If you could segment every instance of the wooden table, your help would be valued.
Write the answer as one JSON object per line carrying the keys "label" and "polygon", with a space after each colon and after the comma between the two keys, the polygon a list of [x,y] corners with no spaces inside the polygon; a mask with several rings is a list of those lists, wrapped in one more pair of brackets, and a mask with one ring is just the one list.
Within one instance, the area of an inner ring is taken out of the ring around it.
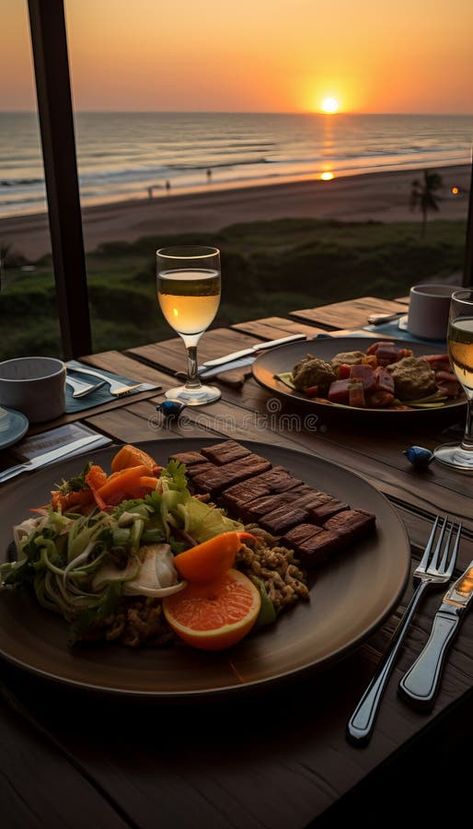
{"label": "wooden table", "polygon": [[[255,698],[181,707],[118,702],[56,687],[3,663],[0,717],[1,809],[3,827],[158,827],[299,829],[312,823],[330,826],[340,819],[363,819],[365,825],[387,825],[406,813],[405,798],[433,780],[458,781],[459,769],[448,760],[468,745],[472,734],[473,618],[467,617],[451,654],[435,709],[430,715],[416,713],[396,697],[397,681],[424,644],[439,597],[428,599],[416,617],[383,703],[374,736],[367,749],[352,748],[344,739],[345,724],[387,644],[412,590],[409,586],[397,611],[357,652],[325,672]],[[422,475],[410,468],[400,450],[411,443],[432,446],[445,439],[444,424],[422,425],[408,434],[358,426],[348,429],[328,421],[316,432],[289,433],[279,429],[262,435],[250,414],[265,413],[269,395],[252,380],[232,373],[221,382],[222,400],[209,407],[187,411],[186,436],[210,435],[260,439],[322,455],[365,477],[391,500],[408,528],[413,547],[413,567],[427,538],[433,514],[439,511],[464,520],[465,534],[459,565],[462,569],[473,556],[472,479],[435,465]],[[292,312],[287,318],[271,317],[211,331],[203,337],[199,356],[207,359],[263,340],[301,331],[310,337],[323,330],[357,328],[365,322],[367,312],[403,309],[407,300],[364,299]],[[175,436],[180,427],[157,431],[155,405],[163,396],[152,392],[83,413],[81,420],[120,443]],[[83,358],[91,365],[145,381],[160,382],[164,390],[174,382],[173,373],[184,366],[183,343],[174,339],[122,353],[108,352]],[[431,814],[440,815],[441,805],[437,801]]]}

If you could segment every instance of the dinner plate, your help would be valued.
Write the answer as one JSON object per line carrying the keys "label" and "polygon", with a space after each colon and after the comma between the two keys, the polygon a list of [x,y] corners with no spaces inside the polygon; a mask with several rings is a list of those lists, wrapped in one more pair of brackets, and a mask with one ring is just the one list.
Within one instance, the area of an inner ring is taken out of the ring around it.
{"label": "dinner plate", "polygon": [[0,450],[4,449],[18,442],[24,436],[27,431],[29,426],[29,422],[26,416],[22,413],[18,411],[1,406],[1,409],[7,412],[6,416],[0,418]]}
{"label": "dinner plate", "polygon": [[[368,510],[376,514],[377,532],[370,537],[353,545],[319,569],[315,575],[308,602],[302,602],[281,616],[276,625],[256,630],[231,650],[215,653],[198,651],[181,644],[159,649],[132,650],[116,644],[68,646],[67,624],[59,617],[42,609],[27,591],[1,591],[0,596],[0,653],[16,664],[45,677],[75,686],[118,694],[173,699],[245,691],[325,666],[350,651],[380,625],[398,603],[409,573],[410,546],[404,525],[387,499],[362,478],[322,458],[288,449],[255,442],[244,442],[248,447],[269,459],[274,465],[281,464],[308,484],[325,490],[354,507]],[[84,456],[51,466],[2,488],[2,503],[4,518],[0,532],[0,559],[5,561],[11,537],[11,525],[24,519],[31,507],[44,502],[54,483],[80,471],[88,457]],[[215,443],[215,439],[167,439],[139,444],[163,464],[172,453],[199,449]],[[107,468],[115,450],[108,448],[94,453],[92,458]]]}
{"label": "dinner plate", "polygon": [[[291,389],[275,376],[292,370],[295,364],[308,354],[313,355],[327,361],[333,358],[337,353],[352,351],[365,351],[376,339],[361,337],[327,337],[308,341],[298,342],[281,346],[261,353],[255,361],[252,367],[253,376],[259,384],[274,393],[292,401],[301,401],[326,413],[339,412],[365,416],[374,415],[386,418],[399,418],[403,416],[422,416],[449,411],[459,410],[466,402],[464,397],[452,401],[437,409],[414,409],[400,410],[385,408],[360,408],[312,400],[301,392]],[[415,356],[440,353],[445,353],[445,347],[437,343],[421,343],[404,340],[396,343],[399,347],[412,349]]]}

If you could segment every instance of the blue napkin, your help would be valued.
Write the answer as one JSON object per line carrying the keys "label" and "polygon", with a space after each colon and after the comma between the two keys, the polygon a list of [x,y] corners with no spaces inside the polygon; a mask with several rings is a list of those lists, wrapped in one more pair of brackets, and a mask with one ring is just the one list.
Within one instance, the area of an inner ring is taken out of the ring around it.
{"label": "blue napkin", "polygon": [[[82,398],[73,398],[73,390],[66,383],[66,413],[70,414],[78,412],[104,404],[117,399],[117,397],[111,394],[107,385],[103,385],[95,391]],[[131,385],[142,382],[139,380],[135,380],[101,369],[100,372],[111,379],[116,380],[126,385]],[[77,361],[72,360],[68,362],[68,371],[75,377],[74,369],[84,368],[93,370],[93,367],[88,366]],[[89,375],[81,374],[77,370],[77,378],[85,382],[98,385],[102,381],[95,379]],[[154,388],[149,384],[143,384],[145,388]],[[156,389],[161,388],[156,384]]]}
{"label": "blue napkin", "polygon": [[393,321],[375,326],[371,325],[367,325],[362,328],[364,330],[385,336],[388,336],[398,340],[408,340],[412,342],[416,342],[426,344],[426,346],[429,344],[441,345],[445,344],[445,340],[434,340],[417,337],[406,330],[399,328],[398,320],[393,320]]}

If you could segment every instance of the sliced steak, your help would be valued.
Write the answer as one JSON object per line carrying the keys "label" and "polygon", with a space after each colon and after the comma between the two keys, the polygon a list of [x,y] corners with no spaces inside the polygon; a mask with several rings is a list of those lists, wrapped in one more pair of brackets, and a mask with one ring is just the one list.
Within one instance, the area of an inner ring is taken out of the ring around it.
{"label": "sliced steak", "polygon": [[274,494],[255,499],[249,502],[244,505],[244,511],[249,518],[255,520],[285,505],[293,503],[298,501],[298,495],[297,490],[291,490],[285,493]]}
{"label": "sliced steak", "polygon": [[203,462],[199,463],[192,464],[191,466],[186,468],[186,473],[188,477],[193,481],[195,477],[208,472],[211,472],[217,468],[214,465],[204,460]]}
{"label": "sliced steak", "polygon": [[236,461],[251,454],[250,450],[233,440],[229,440],[222,443],[216,444],[209,447],[206,447],[201,450],[202,454],[213,463],[219,466]]}
{"label": "sliced steak", "polygon": [[314,509],[327,503],[332,500],[332,496],[324,492],[313,489],[307,486],[305,486],[300,488],[299,493],[300,496],[298,502],[298,506],[303,506],[310,510]]}
{"label": "sliced steak", "polygon": [[252,453],[237,461],[220,466],[214,466],[209,463],[209,469],[205,469],[204,473],[193,476],[193,483],[197,490],[213,494],[217,494],[223,489],[246,479],[259,474],[269,469],[271,465],[269,461],[255,454]]}
{"label": "sliced steak", "polygon": [[375,516],[361,510],[344,509],[325,522],[324,526],[319,526],[305,522],[285,534],[283,541],[295,549],[303,565],[308,568],[312,568],[320,564],[333,554],[345,549],[353,542],[372,531],[375,525]]}
{"label": "sliced steak", "polygon": [[306,541],[313,536],[319,533],[321,528],[311,523],[303,523],[292,529],[283,536],[282,542],[286,543],[296,550],[299,550],[299,545]]}
{"label": "sliced steak", "polygon": [[321,525],[325,524],[326,521],[338,513],[349,509],[349,505],[331,497],[329,500],[310,509],[310,516],[314,523]]}
{"label": "sliced steak", "polygon": [[324,523],[324,529],[335,534],[343,540],[344,547],[349,543],[358,539],[366,535],[374,529],[376,520],[374,515],[362,510],[347,509],[338,513]]}
{"label": "sliced steak", "polygon": [[183,452],[174,454],[170,456],[170,459],[174,459],[184,464],[188,467],[195,464],[207,462],[205,457],[200,453],[196,451],[190,451],[188,452]]}
{"label": "sliced steak", "polygon": [[262,474],[251,478],[251,486],[244,482],[235,485],[227,489],[222,493],[221,498],[222,502],[227,506],[231,508],[236,507],[240,507],[244,504],[258,498],[287,491],[301,485],[301,481],[295,477],[281,466],[277,466]]}
{"label": "sliced steak", "polygon": [[324,528],[313,525],[314,533],[298,543],[297,548],[298,555],[303,565],[309,569],[317,566],[323,562],[329,557],[345,547],[346,543],[343,537],[330,530],[325,530]]}
{"label": "sliced steak", "polygon": [[265,529],[275,535],[280,536],[298,524],[306,521],[308,514],[308,510],[299,508],[294,504],[286,504],[270,512],[260,519],[258,523]]}

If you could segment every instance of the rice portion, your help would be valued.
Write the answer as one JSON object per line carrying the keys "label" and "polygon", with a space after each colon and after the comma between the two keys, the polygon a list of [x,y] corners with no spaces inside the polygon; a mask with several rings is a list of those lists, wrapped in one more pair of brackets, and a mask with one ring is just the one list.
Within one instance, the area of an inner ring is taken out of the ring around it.
{"label": "rice portion", "polygon": [[309,600],[309,591],[305,573],[302,569],[293,551],[279,545],[272,535],[266,532],[256,525],[249,525],[245,528],[254,535],[257,540],[250,545],[243,544],[237,556],[236,567],[252,580],[260,579],[264,584],[269,597],[273,603],[276,611],[280,611],[296,603],[300,600]]}

